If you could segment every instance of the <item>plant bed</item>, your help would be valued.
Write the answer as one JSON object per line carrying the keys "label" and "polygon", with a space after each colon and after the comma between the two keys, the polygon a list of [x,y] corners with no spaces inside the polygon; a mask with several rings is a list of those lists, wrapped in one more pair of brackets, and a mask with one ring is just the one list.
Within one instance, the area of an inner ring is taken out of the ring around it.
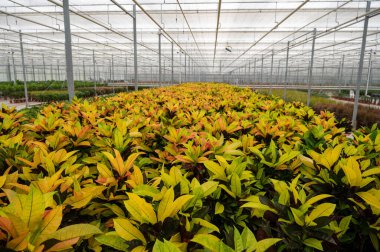
{"label": "plant bed", "polygon": [[[338,96],[334,96],[333,98],[339,100],[353,102],[355,102],[355,99],[354,98],[342,97]],[[359,100],[359,104],[378,105],[374,103],[369,100],[365,100],[361,99]]]}
{"label": "plant bed", "polygon": [[237,251],[293,250],[304,251],[322,250],[331,251],[371,251],[378,249],[380,218],[380,130],[375,126],[353,132],[353,137],[347,137],[332,113],[324,111],[318,113],[299,102],[286,103],[278,98],[255,93],[250,90],[219,84],[198,83],[119,94],[107,98],[74,99],[72,103],[58,102],[44,106],[27,118],[25,112],[3,107],[0,112],[0,185],[0,246],[19,251],[57,251],[62,249],[80,251]]}

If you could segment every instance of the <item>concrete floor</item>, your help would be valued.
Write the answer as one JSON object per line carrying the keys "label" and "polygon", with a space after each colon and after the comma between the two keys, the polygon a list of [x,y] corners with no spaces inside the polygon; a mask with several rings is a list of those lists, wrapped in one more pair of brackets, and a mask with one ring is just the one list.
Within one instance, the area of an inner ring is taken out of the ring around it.
{"label": "concrete floor", "polygon": [[[16,107],[16,110],[20,110],[26,108],[26,104],[24,103],[10,103],[9,100],[0,99],[0,106],[2,106],[4,104],[9,107]],[[29,102],[28,105],[30,107],[42,104],[44,103],[38,102]]]}

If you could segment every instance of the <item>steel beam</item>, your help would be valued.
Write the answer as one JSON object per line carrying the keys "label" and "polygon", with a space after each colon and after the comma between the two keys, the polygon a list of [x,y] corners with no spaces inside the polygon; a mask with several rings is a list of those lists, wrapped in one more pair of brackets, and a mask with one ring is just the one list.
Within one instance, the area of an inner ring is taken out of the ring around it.
{"label": "steel beam", "polygon": [[[355,100],[352,118],[352,126],[355,131],[357,127],[357,117],[358,107],[360,92],[360,88],[362,76],[364,57],[365,50],[366,44],[367,33],[369,18],[368,14],[365,18],[364,23],[364,27],[363,32],[361,49],[360,56],[358,74],[356,84]],[[369,12],[371,4],[371,1],[367,1],[366,10],[366,12]]]}
{"label": "steel beam", "polygon": [[312,81],[313,68],[314,60],[315,41],[316,37],[316,28],[314,28],[313,32],[312,49],[311,53],[310,66],[308,76],[308,91],[307,102],[307,106],[310,106],[311,87]]}
{"label": "steel beam", "polygon": [[22,63],[23,77],[24,85],[24,89],[25,101],[26,109],[28,106],[28,95],[27,86],[26,71],[25,66],[24,53],[23,49],[22,36],[21,31],[19,32],[20,44],[21,55]]}
{"label": "steel beam", "polygon": [[72,55],[71,36],[70,19],[69,0],[63,0],[64,25],[65,35],[65,47],[66,65],[66,69],[67,81],[68,89],[69,101],[71,102],[74,97],[75,94],[74,87],[73,66]]}

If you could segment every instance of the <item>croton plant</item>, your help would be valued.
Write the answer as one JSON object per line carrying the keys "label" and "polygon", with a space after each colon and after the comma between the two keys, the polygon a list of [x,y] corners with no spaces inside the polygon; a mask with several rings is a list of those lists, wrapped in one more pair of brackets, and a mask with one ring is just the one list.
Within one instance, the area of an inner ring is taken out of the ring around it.
{"label": "croton plant", "polygon": [[331,112],[317,114],[310,108],[298,102],[286,103],[279,98],[258,94],[250,90],[220,84],[190,83],[190,84],[118,94],[112,97],[89,100],[75,100],[71,103],[54,103],[43,107],[35,118],[29,119],[21,112],[2,106],[0,114],[0,246],[15,251],[207,251],[335,251],[339,250],[360,251],[379,250],[380,226],[380,130],[376,125],[353,132],[353,138],[348,138]]}

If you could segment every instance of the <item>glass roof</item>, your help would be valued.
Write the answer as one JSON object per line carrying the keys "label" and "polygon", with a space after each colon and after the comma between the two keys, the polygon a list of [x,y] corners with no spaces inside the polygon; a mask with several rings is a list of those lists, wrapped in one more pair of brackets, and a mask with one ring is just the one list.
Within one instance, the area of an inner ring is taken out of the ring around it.
{"label": "glass roof", "polygon": [[[284,65],[289,41],[289,60],[290,74],[306,75],[310,59],[313,29],[316,28],[315,57],[315,76],[327,73],[332,78],[338,74],[344,57],[344,75],[348,76],[357,69],[362,39],[366,1],[292,0],[264,1],[260,0],[114,0],[131,14],[133,5],[137,3],[137,33],[139,74],[152,75],[158,71],[158,36],[160,29],[157,24],[162,27],[162,56],[165,74],[170,72],[172,43],[174,43],[174,64],[176,73],[191,72],[215,75],[258,71],[259,66],[268,77],[271,72],[279,71]],[[94,52],[98,71],[107,71],[109,65],[113,62],[121,77],[126,70],[132,73],[133,59],[133,19],[110,0],[70,0],[70,12],[74,66],[77,72],[82,65],[91,68]],[[0,11],[0,57],[4,59],[1,64],[5,66],[13,50],[16,64],[20,64],[19,30],[23,37],[26,64],[30,67],[33,63],[39,69],[44,64],[55,68],[59,65],[64,65],[64,32],[62,0],[1,0]],[[371,6],[364,66],[368,65],[370,49],[379,55],[380,11],[380,1],[372,1]],[[379,61],[375,54],[373,58],[374,78],[380,80]],[[6,78],[3,66],[0,70],[0,81]],[[277,70],[271,70],[272,52],[274,65]],[[185,71],[185,64],[192,67]]]}

